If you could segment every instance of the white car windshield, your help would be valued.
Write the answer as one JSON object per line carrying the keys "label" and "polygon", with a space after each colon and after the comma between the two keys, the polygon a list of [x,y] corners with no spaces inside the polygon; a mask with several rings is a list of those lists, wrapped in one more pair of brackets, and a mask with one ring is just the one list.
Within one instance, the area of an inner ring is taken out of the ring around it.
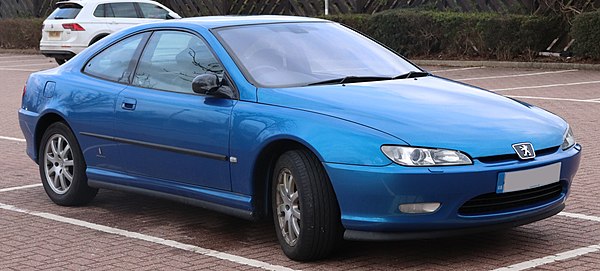
{"label": "white car windshield", "polygon": [[219,28],[214,32],[236,62],[249,81],[259,87],[290,87],[303,86],[338,80],[342,82],[344,78],[365,79],[361,81],[386,80],[413,71],[422,71],[398,55],[366,37],[336,23],[326,22],[316,22],[312,23],[289,23],[265,24]]}

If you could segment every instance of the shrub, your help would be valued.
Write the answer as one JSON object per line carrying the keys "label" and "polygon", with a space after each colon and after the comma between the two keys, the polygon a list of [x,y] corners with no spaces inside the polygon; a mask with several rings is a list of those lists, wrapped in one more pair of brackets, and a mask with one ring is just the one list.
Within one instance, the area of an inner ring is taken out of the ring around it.
{"label": "shrub", "polygon": [[550,17],[527,15],[504,15],[492,13],[471,13],[447,12],[407,9],[396,9],[372,15],[350,15],[330,16],[326,18],[348,25],[372,37],[404,55],[409,56],[425,56],[441,54],[447,56],[459,56],[466,55],[497,59],[509,59],[521,56],[531,57],[532,53],[542,50],[549,45],[551,41],[565,31],[560,19],[556,17]]}
{"label": "shrub", "polygon": [[600,10],[595,12],[583,13],[575,17],[571,30],[571,35],[575,40],[574,47],[573,49],[575,54],[579,56],[592,58],[596,59],[600,59]]}
{"label": "shrub", "polygon": [[0,19],[0,48],[11,49],[21,49],[38,48],[41,37],[41,32],[43,19],[31,18],[20,18],[16,19]]}

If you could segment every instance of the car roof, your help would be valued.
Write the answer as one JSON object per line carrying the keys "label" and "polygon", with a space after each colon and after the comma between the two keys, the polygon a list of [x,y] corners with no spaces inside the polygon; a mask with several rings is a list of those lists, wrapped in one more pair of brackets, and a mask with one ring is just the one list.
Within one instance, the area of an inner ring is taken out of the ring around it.
{"label": "car roof", "polygon": [[223,27],[234,26],[275,23],[286,23],[317,22],[327,22],[327,20],[313,18],[293,16],[271,15],[249,15],[245,16],[231,15],[226,16],[214,16],[196,17],[180,19],[179,21],[187,23],[195,24],[208,29]]}

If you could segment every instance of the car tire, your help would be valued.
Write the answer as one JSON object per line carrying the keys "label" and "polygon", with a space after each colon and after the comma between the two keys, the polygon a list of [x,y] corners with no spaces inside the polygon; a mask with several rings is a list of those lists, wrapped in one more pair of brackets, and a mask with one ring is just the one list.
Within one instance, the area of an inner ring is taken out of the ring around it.
{"label": "car tire", "polygon": [[64,64],[67,60],[63,58],[55,58],[56,63],[59,65],[60,65]]}
{"label": "car tire", "polygon": [[96,196],[98,189],[92,188],[87,185],[86,166],[80,147],[75,137],[68,126],[60,121],[49,126],[42,137],[38,152],[38,162],[40,174],[44,189],[51,200],[58,205],[67,206],[78,206],[87,204]]}
{"label": "car tire", "polygon": [[283,251],[290,259],[298,261],[309,261],[323,258],[332,253],[342,240],[343,231],[340,219],[341,217],[336,197],[328,177],[318,159],[308,150],[294,150],[286,152],[280,156],[274,167],[271,192],[273,216],[277,236]]}

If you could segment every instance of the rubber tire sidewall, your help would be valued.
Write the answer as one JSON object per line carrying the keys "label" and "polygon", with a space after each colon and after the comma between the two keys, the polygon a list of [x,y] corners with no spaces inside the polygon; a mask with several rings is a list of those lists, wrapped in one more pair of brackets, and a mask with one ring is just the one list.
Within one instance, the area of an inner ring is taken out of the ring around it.
{"label": "rubber tire sidewall", "polygon": [[[68,126],[60,121],[49,126],[44,133],[40,142],[38,152],[38,159],[39,171],[43,186],[49,198],[56,204],[66,206],[74,206],[86,204],[93,199],[98,191],[98,189],[90,188],[87,184],[86,165],[79,145],[75,137]],[[67,192],[63,194],[58,194],[52,190],[46,179],[44,158],[45,154],[45,148],[48,141],[54,134],[59,134],[66,138],[72,150],[74,165],[74,169],[73,180]]]}
{"label": "rubber tire sidewall", "polygon": [[[290,259],[298,261],[311,261],[320,259],[326,257],[338,246],[341,241],[342,228],[340,218],[339,208],[329,180],[322,166],[310,151],[300,150],[296,151],[289,151],[280,156],[274,168],[271,188],[271,204],[277,237],[283,251]],[[302,219],[300,221],[300,235],[294,246],[288,245],[283,236],[278,222],[276,201],[277,185],[279,173],[284,168],[289,169],[294,177],[299,196],[299,205]],[[317,226],[315,215],[323,215],[323,213],[316,214],[315,211],[322,212],[325,207],[330,210],[326,212],[332,217],[329,222]],[[323,190],[321,196],[328,197],[327,200],[318,200],[319,195],[312,193],[318,189]],[[315,178],[312,183],[317,183],[323,185],[326,189],[315,187],[311,188],[311,182],[308,178]],[[320,203],[329,202],[327,206],[313,206]],[[319,240],[325,238],[330,241]],[[319,210],[315,209],[323,208]]]}

